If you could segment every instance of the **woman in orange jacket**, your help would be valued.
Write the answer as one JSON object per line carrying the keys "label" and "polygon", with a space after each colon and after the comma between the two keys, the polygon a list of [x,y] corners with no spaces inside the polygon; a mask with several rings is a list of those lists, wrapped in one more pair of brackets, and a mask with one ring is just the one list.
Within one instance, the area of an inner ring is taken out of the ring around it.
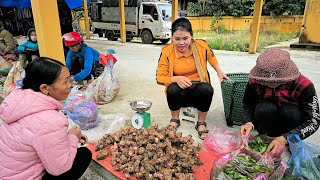
{"label": "woman in orange jacket", "polygon": [[210,83],[210,77],[207,68],[207,61],[214,68],[218,76],[221,81],[229,78],[221,71],[216,58],[212,50],[209,48],[207,43],[203,40],[194,40],[191,24],[186,18],[180,18],[173,22],[171,30],[172,32],[172,44],[165,46],[162,50],[158,64],[156,75],[157,84],[166,85],[167,100],[169,108],[171,111],[172,118],[169,124],[177,128],[180,126],[179,114],[181,107],[194,107],[198,109],[198,121],[195,128],[198,132],[199,138],[203,140],[208,132],[205,120],[212,101],[214,90]]}

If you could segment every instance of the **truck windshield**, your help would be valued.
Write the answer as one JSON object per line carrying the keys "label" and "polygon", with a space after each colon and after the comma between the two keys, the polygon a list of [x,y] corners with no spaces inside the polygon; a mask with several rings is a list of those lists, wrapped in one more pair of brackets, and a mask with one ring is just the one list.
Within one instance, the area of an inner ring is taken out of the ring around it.
{"label": "truck windshield", "polygon": [[159,8],[159,12],[164,20],[167,21],[171,21],[172,11],[172,9],[171,4],[159,4],[158,7]]}

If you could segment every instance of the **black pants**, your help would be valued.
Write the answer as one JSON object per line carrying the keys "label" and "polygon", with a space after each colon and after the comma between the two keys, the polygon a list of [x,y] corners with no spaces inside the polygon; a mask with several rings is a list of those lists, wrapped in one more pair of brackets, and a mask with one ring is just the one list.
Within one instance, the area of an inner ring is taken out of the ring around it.
{"label": "black pants", "polygon": [[84,147],[79,147],[81,148],[78,148],[76,156],[73,163],[72,168],[68,171],[58,176],[54,176],[46,172],[46,173],[42,178],[42,180],[76,180],[80,178],[83,174],[89,165],[91,161],[92,157],[92,153],[91,152],[88,148]]}
{"label": "black pants", "polygon": [[199,111],[206,112],[209,110],[211,104],[214,91],[213,90],[212,86],[208,83],[200,83],[194,84],[190,87],[185,89],[180,88],[177,83],[173,83],[168,87],[167,92],[167,100],[169,108],[172,111],[176,111],[180,109],[182,107],[194,107],[198,109]]}
{"label": "black pants", "polygon": [[[80,72],[84,69],[84,65],[85,61],[84,57],[71,56],[71,65],[70,74],[73,75],[74,75]],[[94,78],[96,78],[103,72],[104,66],[97,61],[95,61],[92,66],[92,68],[91,73],[83,80],[91,80],[93,75]]]}
{"label": "black pants", "polygon": [[260,134],[267,134],[267,135],[272,137],[276,137],[288,132],[301,124],[301,112],[298,107],[298,106],[292,104],[288,104],[281,107],[277,107],[274,103],[265,101],[263,101],[256,105],[254,113],[254,118],[253,123],[255,127]]}
{"label": "black pants", "polygon": [[33,60],[32,57],[34,55],[38,56],[39,57],[40,56],[39,51],[25,51],[27,52],[23,52],[20,54],[25,54],[26,55],[26,59],[28,62],[29,63]]}

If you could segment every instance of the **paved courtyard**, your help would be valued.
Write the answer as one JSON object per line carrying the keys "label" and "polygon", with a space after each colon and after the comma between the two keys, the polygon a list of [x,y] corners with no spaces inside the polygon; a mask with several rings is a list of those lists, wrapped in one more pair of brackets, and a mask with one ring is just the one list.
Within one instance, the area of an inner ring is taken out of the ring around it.
{"label": "paved courtyard", "polygon": [[[115,72],[120,82],[120,92],[110,104],[100,106],[100,113],[105,114],[125,113],[130,117],[134,112],[130,107],[129,103],[134,100],[144,99],[153,102],[152,106],[149,111],[151,114],[152,124],[157,124],[162,127],[169,123],[170,116],[170,112],[167,105],[163,86],[157,85],[155,75],[158,61],[161,49],[164,45],[160,44],[154,44],[148,45],[137,42],[131,42],[124,44],[117,42],[108,41],[103,38],[95,38],[85,42],[102,53],[106,53],[108,48],[116,51],[115,57],[119,60],[114,67]],[[320,52],[301,49],[294,50],[286,48],[289,44],[280,44],[281,47],[289,51],[293,60],[303,74],[311,79],[314,83],[318,94],[320,93]],[[243,72],[249,72],[255,64],[256,59],[259,54],[249,54],[245,52],[238,52],[214,50],[220,64],[221,69],[226,73]],[[212,129],[216,125],[221,126],[234,131],[239,131],[239,125],[232,128],[226,126],[224,115],[223,103],[221,93],[220,83],[213,68],[209,68],[209,72],[211,76],[213,86],[215,90],[215,94],[206,120],[208,124],[208,129]],[[201,142],[194,127],[194,123],[183,121],[178,131],[182,132],[184,135],[191,134],[194,138],[196,142]],[[86,175],[86,179],[97,179],[97,171],[100,175],[106,173],[93,163]],[[319,145],[320,145],[320,130],[306,140]],[[288,159],[288,152],[283,156]]]}

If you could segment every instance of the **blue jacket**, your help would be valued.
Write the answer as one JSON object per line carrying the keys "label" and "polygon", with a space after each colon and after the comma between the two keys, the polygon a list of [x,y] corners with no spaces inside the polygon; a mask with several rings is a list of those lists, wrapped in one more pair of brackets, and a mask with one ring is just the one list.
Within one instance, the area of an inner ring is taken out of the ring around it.
{"label": "blue jacket", "polygon": [[39,50],[37,41],[36,43],[29,40],[26,41],[26,42],[18,46],[18,51],[23,52],[25,52],[25,49],[28,48],[32,49],[36,51],[37,51]]}
{"label": "blue jacket", "polygon": [[35,42],[31,41],[30,37],[31,33],[32,32],[34,31],[35,33],[35,29],[33,28],[32,28],[28,30],[27,34],[28,40],[24,43],[18,46],[18,51],[23,52],[25,52],[25,49],[28,48],[32,49],[36,51],[39,51],[38,44],[38,42]]}
{"label": "blue jacket", "polygon": [[99,52],[83,43],[82,46],[81,50],[78,52],[74,52],[70,50],[69,51],[67,54],[66,61],[66,65],[69,70],[71,70],[71,58],[72,56],[83,57],[85,62],[84,63],[84,69],[73,77],[76,82],[82,81],[85,78],[91,73],[94,62],[99,60],[99,56],[100,54]]}

